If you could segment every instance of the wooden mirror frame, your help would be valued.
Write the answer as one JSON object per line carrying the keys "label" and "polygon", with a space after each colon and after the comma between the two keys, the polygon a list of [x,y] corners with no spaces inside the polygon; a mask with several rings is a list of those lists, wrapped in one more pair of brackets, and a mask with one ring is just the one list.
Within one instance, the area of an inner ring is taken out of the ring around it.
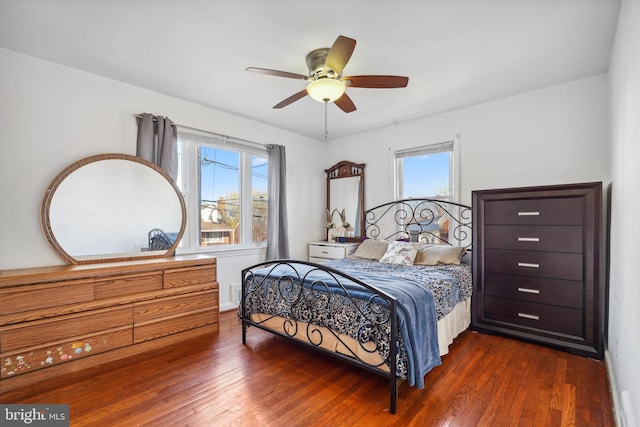
{"label": "wooden mirror frame", "polygon": [[356,163],[348,161],[340,161],[331,167],[325,170],[326,176],[326,208],[329,213],[338,207],[332,207],[330,203],[331,199],[331,184],[332,180],[355,177],[359,178],[358,191],[360,196],[357,202],[358,209],[358,229],[354,231],[354,237],[345,237],[345,242],[360,242],[364,237],[364,189],[365,191],[364,182],[365,177],[364,173],[365,163]]}
{"label": "wooden mirror frame", "polygon": [[[180,190],[168,174],[160,168],[152,163],[139,157],[120,153],[110,153],[91,156],[75,162],[67,167],[54,178],[43,196],[40,213],[42,230],[50,246],[69,264],[85,264],[135,260],[161,258],[173,256],[184,234],[186,226],[186,205]],[[166,250],[142,252],[120,253],[89,256],[74,256],[62,247],[52,230],[50,217],[52,201],[57,190],[67,177],[82,167],[105,160],[124,160],[146,167],[160,175],[175,192],[180,205],[181,217],[179,232],[171,246]]]}

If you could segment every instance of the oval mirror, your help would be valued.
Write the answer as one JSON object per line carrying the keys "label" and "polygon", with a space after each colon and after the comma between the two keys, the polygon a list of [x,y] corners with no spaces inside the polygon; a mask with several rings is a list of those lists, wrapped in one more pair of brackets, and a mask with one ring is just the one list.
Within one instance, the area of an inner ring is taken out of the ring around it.
{"label": "oval mirror", "polygon": [[168,175],[157,166],[138,157],[124,154],[102,154],[80,160],[67,167],[52,181],[44,196],[41,211],[42,228],[50,245],[70,264],[78,264],[164,257],[173,255],[183,235],[186,224],[186,209],[184,200],[179,190]]}

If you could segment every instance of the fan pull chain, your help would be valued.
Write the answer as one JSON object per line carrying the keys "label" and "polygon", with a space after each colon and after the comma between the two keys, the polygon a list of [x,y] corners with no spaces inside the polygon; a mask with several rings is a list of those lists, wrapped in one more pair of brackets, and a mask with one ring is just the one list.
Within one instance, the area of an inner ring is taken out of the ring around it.
{"label": "fan pull chain", "polygon": [[328,107],[328,101],[329,100],[325,99],[324,103],[324,107],[325,118],[324,125],[325,131],[324,136],[324,140],[326,143],[328,136],[328,121],[327,117]]}

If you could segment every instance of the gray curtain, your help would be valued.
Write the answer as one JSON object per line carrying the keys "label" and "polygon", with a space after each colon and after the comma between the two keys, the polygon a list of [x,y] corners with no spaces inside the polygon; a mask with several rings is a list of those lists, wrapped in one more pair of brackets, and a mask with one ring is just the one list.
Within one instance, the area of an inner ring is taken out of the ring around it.
{"label": "gray curtain", "polygon": [[169,118],[145,113],[135,116],[138,124],[137,147],[137,156],[149,161],[163,169],[175,182],[177,175],[178,166],[177,145],[177,130],[175,125]]}
{"label": "gray curtain", "polygon": [[266,259],[268,260],[289,258],[288,229],[286,195],[286,162],[285,147],[280,145],[267,145],[268,159],[268,213],[267,236],[267,250]]}

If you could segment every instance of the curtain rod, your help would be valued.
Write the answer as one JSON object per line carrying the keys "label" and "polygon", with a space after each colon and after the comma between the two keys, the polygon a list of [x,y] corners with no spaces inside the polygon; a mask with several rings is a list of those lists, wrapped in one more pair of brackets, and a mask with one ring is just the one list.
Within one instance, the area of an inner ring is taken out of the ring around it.
{"label": "curtain rod", "polygon": [[[244,144],[256,146],[260,148],[267,148],[270,144],[263,144],[254,142],[217,133],[184,125],[174,123],[175,126],[178,127],[198,132],[201,132],[210,135],[214,135],[220,138],[224,141],[234,142]],[[142,118],[142,114],[132,114],[136,118]],[[157,121],[157,119],[154,115],[153,121]]]}

